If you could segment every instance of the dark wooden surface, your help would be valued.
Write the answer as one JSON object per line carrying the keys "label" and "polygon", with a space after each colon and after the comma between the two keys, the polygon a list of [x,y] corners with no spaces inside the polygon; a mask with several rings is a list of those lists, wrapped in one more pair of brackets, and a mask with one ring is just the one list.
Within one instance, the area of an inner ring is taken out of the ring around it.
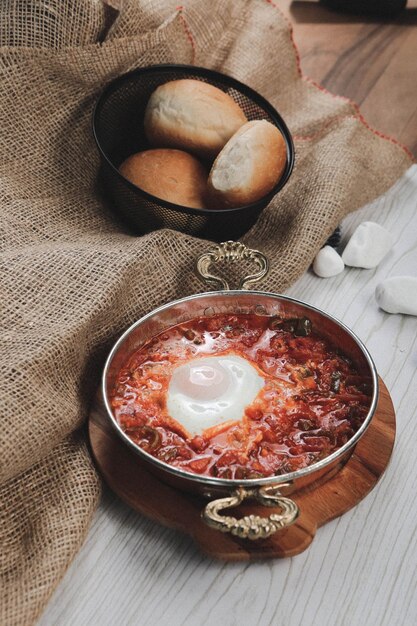
{"label": "dark wooden surface", "polygon": [[[317,486],[311,485],[289,497],[297,502],[301,512],[297,522],[287,529],[276,533],[266,540],[251,541],[238,539],[229,534],[224,534],[208,527],[201,519],[201,512],[206,502],[202,498],[183,493],[163,483],[143,468],[137,455],[126,446],[116,434],[106,416],[104,406],[99,395],[90,415],[89,424],[90,443],[97,466],[107,484],[126,502],[137,511],[163,525],[175,528],[192,536],[202,551],[216,558],[233,561],[250,560],[294,556],[307,548],[314,539],[317,528],[348,511],[357,504],[372,490],[387,467],[395,440],[395,414],[391,399],[385,386],[381,381],[381,391],[377,411],[368,429],[359,442],[347,464],[333,477]],[[255,504],[248,504],[238,508],[238,515],[256,514],[264,516],[274,511]]]}
{"label": "dark wooden surface", "polygon": [[356,102],[370,125],[383,132],[394,137],[409,148],[417,158],[417,0],[409,0],[406,9],[395,19],[380,19],[359,17],[332,11],[313,1],[281,0],[278,4],[293,24],[295,42],[300,52],[302,69],[305,74],[334,93],[348,97]]}

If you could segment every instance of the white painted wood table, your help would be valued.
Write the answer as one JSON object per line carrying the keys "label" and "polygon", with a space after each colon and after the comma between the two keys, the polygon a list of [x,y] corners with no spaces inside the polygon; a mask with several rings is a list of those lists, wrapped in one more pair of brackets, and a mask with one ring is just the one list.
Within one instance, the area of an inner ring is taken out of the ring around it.
{"label": "white painted wood table", "polygon": [[211,560],[200,554],[189,537],[157,525],[132,511],[110,492],[106,491],[85,544],[58,588],[40,622],[41,626],[127,625],[154,626],[234,625],[337,626],[411,626],[417,624],[417,545],[416,534],[417,506],[417,436],[417,317],[386,314],[378,308],[374,299],[374,288],[383,277],[399,275],[417,275],[417,166],[413,166],[386,196],[350,216],[344,223],[345,237],[361,221],[368,219],[382,224],[395,235],[395,247],[376,270],[347,269],[338,277],[321,279],[308,272],[289,290],[289,294],[326,310],[348,324],[366,344],[374,358],[379,372],[391,392],[397,412],[397,439],[392,461],[383,479],[371,494],[354,509],[319,530],[310,548],[294,558],[260,563],[224,563]]}

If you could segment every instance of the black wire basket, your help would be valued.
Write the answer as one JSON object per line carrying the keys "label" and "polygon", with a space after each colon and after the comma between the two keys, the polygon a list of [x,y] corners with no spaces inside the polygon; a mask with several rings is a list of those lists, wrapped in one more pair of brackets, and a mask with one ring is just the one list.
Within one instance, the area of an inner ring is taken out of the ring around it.
{"label": "black wire basket", "polygon": [[[156,65],[139,69],[118,77],[105,88],[96,104],[93,115],[93,132],[101,157],[101,179],[106,196],[114,212],[124,218],[135,231],[141,234],[162,228],[169,228],[216,241],[239,238],[254,224],[263,209],[288,180],[294,165],[294,148],[291,135],[284,121],[275,109],[258,93],[236,80],[223,74],[203,68],[185,65]],[[215,86],[229,94],[240,106],[249,120],[265,119],[280,129],[287,145],[287,163],[281,178],[271,191],[260,200],[255,203],[240,207],[227,209],[212,208],[202,209],[184,207],[153,196],[126,180],[118,170],[121,163],[130,155],[150,148],[145,136],[143,123],[146,106],[153,91],[162,83],[185,78],[200,80]]]}

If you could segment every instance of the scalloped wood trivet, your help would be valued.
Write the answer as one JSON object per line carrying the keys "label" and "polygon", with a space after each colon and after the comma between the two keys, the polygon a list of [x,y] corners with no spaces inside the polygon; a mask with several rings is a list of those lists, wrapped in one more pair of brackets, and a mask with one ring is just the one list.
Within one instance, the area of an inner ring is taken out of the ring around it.
{"label": "scalloped wood trivet", "polygon": [[[317,528],[346,512],[360,502],[374,487],[384,472],[391,456],[395,438],[395,412],[388,390],[380,379],[380,397],[376,412],[368,429],[357,445],[351,457],[344,467],[327,481],[311,485],[290,495],[300,508],[300,516],[292,526],[285,530],[279,531],[267,539],[254,541],[240,539],[210,528],[201,520],[201,512],[206,502],[203,498],[182,492],[162,482],[143,467],[138,456],[119,439],[106,418],[103,403],[99,394],[89,416],[89,435],[95,461],[105,481],[118,496],[138,512],[159,523],[174,528],[192,536],[199,548],[211,557],[234,561],[285,557],[297,555],[307,548],[314,538]],[[250,514],[268,515],[275,510],[250,503],[238,507],[238,516]]]}

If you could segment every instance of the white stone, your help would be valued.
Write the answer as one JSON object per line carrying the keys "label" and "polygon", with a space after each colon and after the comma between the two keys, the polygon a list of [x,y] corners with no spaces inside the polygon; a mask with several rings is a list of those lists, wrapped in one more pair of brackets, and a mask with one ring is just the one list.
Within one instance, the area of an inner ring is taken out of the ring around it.
{"label": "white stone", "polygon": [[325,278],[337,275],[344,270],[344,263],[340,255],[336,251],[335,249],[330,246],[324,246],[318,253],[315,258],[313,264],[313,271],[319,276]]}
{"label": "white stone", "polygon": [[378,284],[375,290],[375,297],[379,307],[389,313],[399,313],[417,316],[417,277],[407,276],[398,276],[385,279],[382,283]]}
{"label": "white stone", "polygon": [[369,269],[376,267],[391,249],[393,245],[393,238],[390,232],[378,224],[373,222],[365,221],[356,228],[347,245],[342,255],[342,259],[347,266]]}

